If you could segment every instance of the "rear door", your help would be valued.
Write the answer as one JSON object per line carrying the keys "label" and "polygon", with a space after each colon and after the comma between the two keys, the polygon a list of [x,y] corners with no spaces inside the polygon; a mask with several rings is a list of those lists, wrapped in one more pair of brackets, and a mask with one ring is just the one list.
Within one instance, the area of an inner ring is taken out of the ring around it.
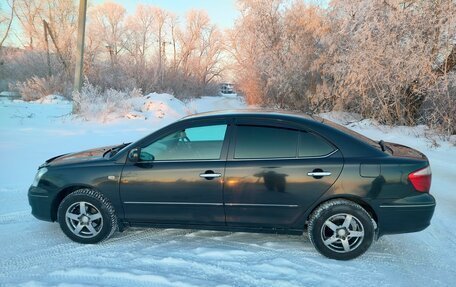
{"label": "rear door", "polygon": [[341,153],[334,146],[317,134],[298,128],[286,123],[260,119],[239,121],[236,124],[225,172],[224,196],[227,225],[234,226],[292,228],[298,221],[301,215],[335,182],[343,167],[343,159]]}

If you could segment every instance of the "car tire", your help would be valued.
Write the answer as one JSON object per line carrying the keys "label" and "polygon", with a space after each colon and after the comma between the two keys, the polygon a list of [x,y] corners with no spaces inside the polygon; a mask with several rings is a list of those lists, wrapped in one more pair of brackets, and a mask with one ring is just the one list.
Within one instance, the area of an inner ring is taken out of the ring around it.
{"label": "car tire", "polygon": [[92,244],[100,242],[107,239],[118,229],[117,218],[113,207],[109,200],[104,197],[101,193],[90,189],[80,189],[71,193],[64,198],[60,204],[58,210],[58,221],[63,232],[71,239],[76,242],[86,244]]}
{"label": "car tire", "polygon": [[373,242],[375,231],[375,224],[372,218],[366,210],[359,205],[351,201],[343,199],[338,199],[325,202],[316,208],[311,215],[308,222],[308,237],[316,249],[323,255],[331,259],[344,260],[348,260],[353,259],[365,253]]}

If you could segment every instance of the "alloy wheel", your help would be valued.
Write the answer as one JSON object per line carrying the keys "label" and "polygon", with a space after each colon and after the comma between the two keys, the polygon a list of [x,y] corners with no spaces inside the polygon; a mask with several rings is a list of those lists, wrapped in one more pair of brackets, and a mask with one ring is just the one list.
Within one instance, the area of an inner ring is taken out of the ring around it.
{"label": "alloy wheel", "polygon": [[99,234],[102,229],[103,225],[103,218],[101,212],[92,204],[88,202],[82,201],[80,202],[76,202],[69,206],[65,214],[66,223],[71,232],[79,237],[86,238],[90,238],[94,237]]}
{"label": "alloy wheel", "polygon": [[364,237],[364,228],[360,220],[351,214],[344,213],[340,213],[332,216],[325,221],[321,229],[321,237],[324,245],[334,252],[345,253],[352,251],[359,247],[363,241]]}

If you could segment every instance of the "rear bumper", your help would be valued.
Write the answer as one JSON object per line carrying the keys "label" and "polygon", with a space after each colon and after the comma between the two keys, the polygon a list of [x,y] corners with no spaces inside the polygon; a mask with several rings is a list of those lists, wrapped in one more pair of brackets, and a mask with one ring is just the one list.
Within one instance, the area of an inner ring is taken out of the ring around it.
{"label": "rear bumper", "polygon": [[433,196],[427,193],[421,195],[380,203],[377,208],[378,220],[378,225],[379,229],[378,234],[379,237],[386,234],[393,234],[415,232],[423,230],[429,226],[436,206],[435,200]]}
{"label": "rear bumper", "polygon": [[33,187],[33,186],[29,188],[28,194],[28,198],[29,204],[32,209],[32,214],[35,218],[46,221],[52,221],[51,208],[51,200],[46,191],[38,187]]}

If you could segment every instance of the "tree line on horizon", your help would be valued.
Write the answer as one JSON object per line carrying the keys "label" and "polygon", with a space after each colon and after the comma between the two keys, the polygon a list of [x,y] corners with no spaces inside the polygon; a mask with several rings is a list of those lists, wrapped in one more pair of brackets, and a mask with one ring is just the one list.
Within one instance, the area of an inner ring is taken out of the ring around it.
{"label": "tree line on horizon", "polygon": [[[325,6],[312,4],[302,0],[237,0],[236,5],[241,13],[231,29],[222,30],[213,23],[205,11],[191,10],[182,18],[164,9],[150,5],[138,5],[133,13],[128,13],[121,3],[106,2],[88,7],[84,63],[84,75],[87,82],[100,91],[112,89],[121,91],[168,92],[181,99],[215,94],[220,81],[233,82],[249,104],[315,113],[337,110],[355,112],[383,123],[406,125],[426,124],[447,135],[456,134],[456,2],[452,0],[332,0]],[[78,11],[77,4],[74,0],[9,0],[8,5],[0,6],[0,79],[9,84],[9,89],[19,91],[25,99],[32,100],[51,93],[58,93],[71,98]],[[5,45],[7,39],[19,44],[20,50]]]}
{"label": "tree line on horizon", "polygon": [[[185,21],[168,11],[151,5],[138,5],[134,13],[129,14],[121,4],[113,2],[105,2],[100,4],[88,6],[85,40],[84,63],[84,75],[91,84],[106,89],[127,90],[140,89],[145,93],[157,91],[166,91],[184,98],[212,92],[212,84],[222,71],[223,38],[221,30],[211,22],[206,12],[194,10],[187,13]],[[29,87],[43,85],[44,90],[55,89],[54,93],[58,93],[71,97],[76,45],[78,8],[75,0],[14,0],[14,13],[20,28],[20,36],[16,40],[20,41],[21,50],[14,49],[3,53],[3,74],[10,79],[11,87],[26,93]]]}

